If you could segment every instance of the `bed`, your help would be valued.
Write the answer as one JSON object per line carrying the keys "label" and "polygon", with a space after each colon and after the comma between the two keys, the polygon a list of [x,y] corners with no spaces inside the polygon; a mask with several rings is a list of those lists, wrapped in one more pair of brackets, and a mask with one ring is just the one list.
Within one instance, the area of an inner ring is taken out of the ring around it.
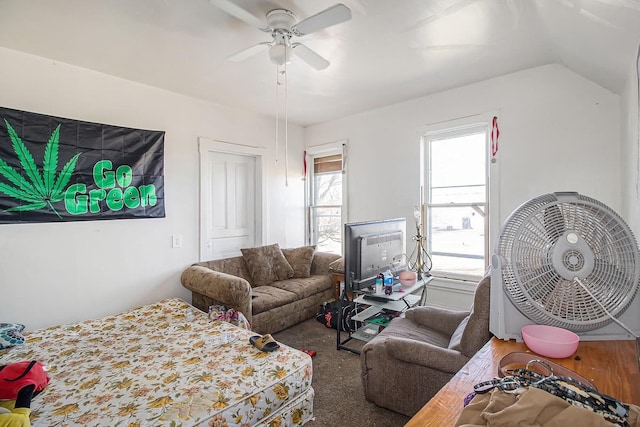
{"label": "bed", "polygon": [[32,426],[223,426],[230,425],[253,426],[301,426],[313,418],[312,361],[307,354],[281,344],[279,349],[271,353],[259,351],[248,342],[253,333],[226,322],[210,321],[206,313],[196,311],[194,316],[187,316],[194,307],[179,299],[173,298],[100,319],[52,327],[25,333],[26,344],[0,351],[0,366],[15,361],[34,359],[46,364],[51,380],[46,389],[32,401]]}

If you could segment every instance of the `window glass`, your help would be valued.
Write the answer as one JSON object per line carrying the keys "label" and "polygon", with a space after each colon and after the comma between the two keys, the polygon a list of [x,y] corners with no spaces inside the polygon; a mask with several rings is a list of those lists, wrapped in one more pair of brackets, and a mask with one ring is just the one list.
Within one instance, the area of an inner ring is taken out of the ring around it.
{"label": "window glass", "polygon": [[325,207],[315,207],[312,211],[317,240],[313,243],[317,245],[317,250],[325,252],[337,253],[340,254],[342,245],[341,234],[341,208],[337,207],[323,208]]}
{"label": "window glass", "polygon": [[313,157],[313,167],[311,173],[310,203],[308,207],[310,230],[310,244],[315,244],[319,251],[336,253],[340,254],[342,250],[342,221],[343,187],[342,154],[332,154]]}
{"label": "window glass", "polygon": [[468,135],[443,139],[435,139],[430,141],[430,186],[432,190],[432,198],[431,203],[467,202],[472,201],[485,202],[486,196],[485,137],[485,133],[476,133]]}
{"label": "window glass", "polygon": [[314,188],[314,205],[342,205],[342,172],[330,172],[328,173],[315,174],[313,182]]}
{"label": "window glass", "polygon": [[467,279],[475,278],[482,275],[487,264],[488,252],[488,245],[486,233],[488,221],[487,215],[488,183],[486,158],[487,142],[487,131],[485,125],[469,129],[449,129],[443,132],[425,137],[427,152],[427,168],[425,172],[426,196],[426,228],[427,250],[432,259],[432,274],[438,276]]}

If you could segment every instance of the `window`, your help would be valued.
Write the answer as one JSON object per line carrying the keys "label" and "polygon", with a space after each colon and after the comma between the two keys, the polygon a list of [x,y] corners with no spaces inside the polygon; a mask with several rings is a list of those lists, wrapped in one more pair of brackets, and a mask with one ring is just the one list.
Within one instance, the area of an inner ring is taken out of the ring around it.
{"label": "window", "polygon": [[433,276],[464,280],[475,280],[482,276],[489,262],[490,224],[489,218],[490,184],[490,164],[488,154],[490,126],[488,122],[478,123],[477,118],[475,124],[449,123],[449,127],[425,132],[422,137],[423,163],[422,169],[425,206],[425,232],[427,251],[432,259],[432,271]]}
{"label": "window", "polygon": [[343,170],[343,152],[342,143],[332,148],[324,147],[324,150],[318,151],[310,150],[307,154],[307,164],[311,166],[308,171],[307,205],[308,219],[308,242],[317,246],[316,250],[341,254],[342,250],[342,238],[343,210],[345,195],[343,189],[345,185]]}

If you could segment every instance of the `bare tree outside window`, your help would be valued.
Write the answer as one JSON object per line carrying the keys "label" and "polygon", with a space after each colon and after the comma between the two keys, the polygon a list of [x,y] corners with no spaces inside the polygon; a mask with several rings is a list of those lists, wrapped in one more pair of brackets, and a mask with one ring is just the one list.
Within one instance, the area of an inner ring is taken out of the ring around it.
{"label": "bare tree outside window", "polygon": [[337,155],[314,158],[314,166],[312,176],[310,215],[310,222],[312,243],[317,245],[317,250],[339,254],[342,250],[342,221],[341,223],[343,198],[342,189],[342,155]]}

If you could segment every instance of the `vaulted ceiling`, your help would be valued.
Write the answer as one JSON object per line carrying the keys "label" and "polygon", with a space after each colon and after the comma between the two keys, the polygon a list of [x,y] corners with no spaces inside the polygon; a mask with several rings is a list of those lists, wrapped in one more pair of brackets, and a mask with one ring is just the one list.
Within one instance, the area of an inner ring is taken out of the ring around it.
{"label": "vaulted ceiling", "polygon": [[[636,57],[640,40],[640,0],[341,0],[351,11],[351,20],[295,39],[331,62],[328,68],[318,71],[296,57],[287,66],[287,110],[290,121],[305,126],[544,64],[559,63],[617,94],[622,90]],[[228,106],[245,109],[272,116],[275,112],[277,71],[266,50],[240,61],[230,61],[229,57],[250,46],[272,40],[270,35],[234,16],[208,0],[0,0],[0,46],[21,51]],[[273,9],[288,9],[302,20],[334,5],[336,0],[229,0],[223,3],[235,5],[264,23],[266,14]],[[279,85],[281,104],[284,96],[284,85]]]}

